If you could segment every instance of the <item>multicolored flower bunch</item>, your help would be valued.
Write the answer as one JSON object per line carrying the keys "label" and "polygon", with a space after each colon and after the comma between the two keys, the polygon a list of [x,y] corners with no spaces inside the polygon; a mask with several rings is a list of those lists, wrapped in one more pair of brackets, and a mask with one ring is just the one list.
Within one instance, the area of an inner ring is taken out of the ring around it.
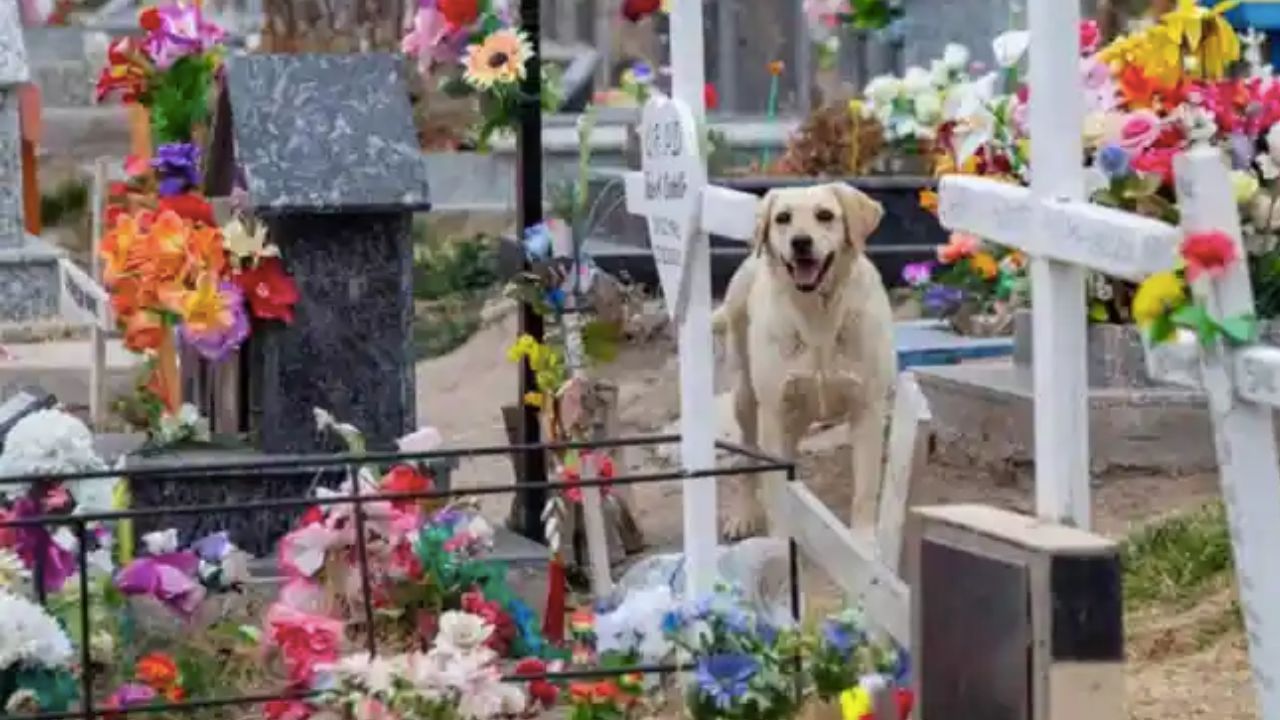
{"label": "multicolored flower bunch", "polygon": [[926,314],[933,317],[956,318],[968,315],[1006,315],[1025,291],[1025,257],[1022,253],[986,243],[971,235],[956,232],[952,234],[947,244],[938,247],[936,260],[908,264],[903,271],[903,279],[918,297]]}
{"label": "multicolored flower bunch", "polygon": [[106,709],[111,710],[120,710],[141,708],[153,705],[183,702],[188,696],[183,676],[178,664],[172,656],[163,652],[151,652],[140,657],[135,664],[132,678],[119,686],[106,702]]}
{"label": "multicolored flower bunch", "polygon": [[0,712],[7,716],[35,715],[44,712],[63,712],[69,710],[79,697],[79,685],[74,670],[74,650],[72,642],[57,620],[42,607],[8,590],[0,589]]}
{"label": "multicolored flower bunch", "polygon": [[929,69],[917,66],[909,67],[902,77],[883,75],[872,79],[863,91],[865,102],[860,106],[865,117],[875,119],[883,130],[885,142],[892,151],[916,155],[929,155],[939,138],[939,133],[957,102],[956,94],[970,78],[970,51],[962,45],[951,44],[946,47],[942,57],[933,61]]}
{"label": "multicolored flower bunch", "polygon": [[139,24],[144,36],[120,38],[110,46],[106,64],[97,82],[97,97],[99,101],[116,95],[126,102],[136,102],[148,108],[154,138],[158,144],[190,141],[209,116],[208,96],[215,76],[221,65],[225,32],[202,15],[200,3],[179,1],[145,9],[139,16]]}
{"label": "multicolored flower bunch", "polygon": [[1197,282],[1217,280],[1242,259],[1235,241],[1225,232],[1213,231],[1189,234],[1180,246],[1180,268],[1152,275],[1142,282],[1134,296],[1132,311],[1135,320],[1151,342],[1157,344],[1171,340],[1181,331],[1191,332],[1206,348],[1222,340],[1230,345],[1241,345],[1256,341],[1257,329],[1256,316],[1252,313],[1229,317],[1216,317],[1206,304],[1191,297],[1188,286]]}
{"label": "multicolored flower bunch", "polygon": [[[510,0],[420,0],[418,8],[401,43],[401,51],[415,58],[421,75],[428,80],[443,73],[442,83],[452,95],[478,95],[483,118],[475,131],[475,143],[485,149],[494,133],[514,127],[521,84],[527,76],[527,65],[534,55],[533,45],[523,31],[517,27]],[[554,109],[558,101],[552,84],[544,83],[542,93],[544,109]]]}

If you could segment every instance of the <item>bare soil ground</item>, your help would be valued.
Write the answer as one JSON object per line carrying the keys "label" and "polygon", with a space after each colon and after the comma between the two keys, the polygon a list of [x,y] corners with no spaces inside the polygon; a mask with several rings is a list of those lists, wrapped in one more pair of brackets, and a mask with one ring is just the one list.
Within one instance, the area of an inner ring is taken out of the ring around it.
{"label": "bare soil ground", "polygon": [[[1189,606],[1132,612],[1126,620],[1129,634],[1128,695],[1131,719],[1147,720],[1172,717],[1241,720],[1257,716],[1243,635],[1236,621],[1233,590],[1224,586]],[[516,372],[506,359],[506,349],[515,336],[514,316],[507,316],[481,330],[456,352],[418,365],[418,406],[423,422],[437,426],[451,445],[494,445],[506,442],[498,407],[516,399]],[[1218,496],[1216,476],[1164,477],[1132,473],[1101,477],[1093,502],[1097,530],[1115,538],[1162,516],[1198,507]],[[621,432],[627,435],[671,431],[678,412],[678,375],[673,343],[664,339],[628,347],[615,363],[600,372],[619,384]],[[998,478],[974,469],[932,463],[921,483],[924,503],[979,501],[1025,511],[1032,508],[1030,468]],[[830,507],[843,516],[850,502],[850,454],[841,434],[827,431],[809,439],[805,444],[800,475]],[[631,504],[651,546],[662,548],[679,546],[681,533],[680,488],[674,484],[635,487]],[[458,486],[510,481],[511,466],[505,457],[465,463],[454,478]],[[835,590],[815,569],[805,572],[804,588],[811,608],[833,607],[841,602]],[[623,460],[629,466],[651,468],[666,461],[671,455],[633,449]],[[494,520],[506,517],[509,496],[487,499],[486,510]],[[722,411],[709,407],[707,421],[716,423]]]}

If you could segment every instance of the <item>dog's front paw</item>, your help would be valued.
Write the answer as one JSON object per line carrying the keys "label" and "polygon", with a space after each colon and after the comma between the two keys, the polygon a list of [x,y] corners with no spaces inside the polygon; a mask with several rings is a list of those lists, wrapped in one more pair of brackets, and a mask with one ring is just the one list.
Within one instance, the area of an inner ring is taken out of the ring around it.
{"label": "dog's front paw", "polygon": [[723,520],[721,534],[723,539],[727,541],[736,541],[765,534],[767,527],[767,521],[765,511],[754,497],[754,493],[748,493],[753,496],[749,499],[739,499],[732,503],[729,513]]}

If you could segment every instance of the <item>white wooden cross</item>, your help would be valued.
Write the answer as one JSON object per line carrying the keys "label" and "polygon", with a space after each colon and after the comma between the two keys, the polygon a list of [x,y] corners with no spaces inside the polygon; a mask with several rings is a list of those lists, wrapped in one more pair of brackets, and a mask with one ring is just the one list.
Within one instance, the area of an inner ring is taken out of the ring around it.
{"label": "white wooden cross", "polygon": [[[1147,348],[1148,373],[1155,379],[1205,391],[1208,400],[1224,498],[1229,523],[1240,598],[1263,720],[1280,720],[1280,565],[1273,554],[1280,546],[1280,465],[1273,425],[1273,410],[1280,407],[1280,348],[1258,345],[1233,350],[1218,342],[1204,351],[1195,337],[1183,337],[1170,343]],[[1229,174],[1220,152],[1210,148],[1197,148],[1176,158],[1178,203],[1185,232],[1223,231],[1235,241],[1239,257],[1244,258],[1237,205],[1233,198]],[[1193,295],[1218,319],[1254,312],[1254,300],[1246,262],[1233,264],[1224,276],[1216,280],[1205,277],[1192,284]]]}
{"label": "white wooden cross", "polygon": [[943,225],[1025,251],[1031,258],[1036,496],[1037,516],[1086,529],[1090,527],[1090,493],[1088,431],[1089,394],[1087,385],[1085,268],[1104,269],[1112,275],[1136,279],[1169,266],[1174,252],[1168,225],[1083,203],[1085,180],[1082,162],[1083,97],[1078,33],[1062,30],[1078,27],[1081,17],[1078,0],[1030,0],[1030,86],[1031,188],[1027,189],[987,179],[947,175],[940,184],[940,215]]}
{"label": "white wooden cross", "polygon": [[[757,197],[707,185],[706,160],[702,152],[705,115],[704,90],[705,85],[703,3],[698,0],[676,0],[670,11],[671,58],[674,100],[656,94],[644,107],[642,118],[643,171],[627,175],[627,207],[630,213],[647,216],[652,247],[668,309],[679,328],[681,403],[681,459],[686,471],[708,470],[714,467],[716,428],[707,415],[714,412],[714,356],[711,322],[710,250],[708,232],[745,241],[753,235]],[[683,532],[688,583],[686,596],[707,594],[714,589],[718,540],[716,481],[712,478],[686,480],[683,487]]]}

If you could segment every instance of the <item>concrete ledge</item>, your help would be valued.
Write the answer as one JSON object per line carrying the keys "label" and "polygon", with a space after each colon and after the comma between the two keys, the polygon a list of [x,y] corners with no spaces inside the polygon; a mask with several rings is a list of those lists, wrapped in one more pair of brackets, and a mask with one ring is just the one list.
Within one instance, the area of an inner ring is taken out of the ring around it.
{"label": "concrete ledge", "polygon": [[[1034,433],[1032,378],[1030,370],[1007,362],[917,369],[919,383],[929,402],[941,457],[994,469],[1007,469],[1012,465],[1034,461]],[[1151,389],[1092,389],[1090,393],[1090,438],[1093,473],[1100,474],[1110,469],[1150,469],[1173,473],[1210,471],[1217,467],[1207,410],[1201,393],[1164,387]]]}
{"label": "concrete ledge", "polygon": [[[6,358],[0,361],[0,398],[6,397],[13,389],[28,385],[37,385],[54,394],[63,405],[73,410],[87,408],[89,404],[89,380],[91,348],[87,341],[56,341],[50,342],[5,346]],[[143,364],[142,358],[126,350],[119,341],[108,341],[107,346],[105,387],[108,400],[131,391]]]}

